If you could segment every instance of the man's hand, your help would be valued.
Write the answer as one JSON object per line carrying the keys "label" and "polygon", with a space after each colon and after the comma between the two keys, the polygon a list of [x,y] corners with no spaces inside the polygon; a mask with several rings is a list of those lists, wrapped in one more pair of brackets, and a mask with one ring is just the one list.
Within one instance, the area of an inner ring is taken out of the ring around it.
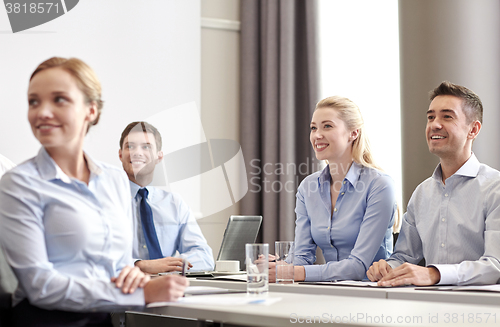
{"label": "man's hand", "polygon": [[157,277],[149,281],[144,288],[144,296],[146,304],[154,302],[172,302],[176,301],[183,296],[185,288],[189,286],[189,282],[187,278],[182,276],[176,275],[169,275]]}
{"label": "man's hand", "polygon": [[150,277],[144,273],[137,267],[127,266],[123,268],[118,277],[112,277],[110,281],[115,283],[116,287],[121,288],[122,292],[126,294],[126,293],[130,293],[130,294],[134,293],[137,288],[138,287],[142,288],[150,281]]}
{"label": "man's hand", "polygon": [[409,263],[405,263],[400,266],[393,269],[381,279],[379,280],[378,285],[383,286],[396,286],[409,285],[424,286],[433,285],[440,281],[440,273],[436,268],[432,267],[423,267]]}
{"label": "man's hand", "polygon": [[367,277],[373,282],[381,280],[381,279],[389,273],[392,269],[392,267],[384,260],[382,259],[377,262],[374,262],[367,272]]}
{"label": "man's hand", "polygon": [[[163,258],[152,260],[141,260],[136,262],[135,266],[139,267],[143,272],[150,274],[154,274],[166,272],[178,271],[182,271],[182,258],[170,257]],[[188,270],[194,266],[188,262]]]}

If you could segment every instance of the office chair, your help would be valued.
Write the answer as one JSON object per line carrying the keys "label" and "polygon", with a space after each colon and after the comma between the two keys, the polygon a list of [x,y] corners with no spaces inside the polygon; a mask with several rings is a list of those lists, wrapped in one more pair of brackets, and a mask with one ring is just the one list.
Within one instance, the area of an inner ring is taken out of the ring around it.
{"label": "office chair", "polygon": [[10,268],[5,259],[4,254],[2,248],[0,248],[0,327],[7,327],[12,326],[12,295],[17,285],[17,279]]}
{"label": "office chair", "polygon": [[12,295],[13,294],[0,291],[0,327],[8,327],[12,325]]}

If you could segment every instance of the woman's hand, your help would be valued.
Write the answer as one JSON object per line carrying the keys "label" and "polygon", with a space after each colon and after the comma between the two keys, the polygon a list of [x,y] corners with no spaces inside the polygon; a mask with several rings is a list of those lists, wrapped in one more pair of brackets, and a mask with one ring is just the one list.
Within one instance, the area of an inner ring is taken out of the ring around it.
{"label": "woman's hand", "polygon": [[276,281],[276,262],[270,260],[269,265],[269,273],[268,280],[269,278],[269,283],[275,283]]}
{"label": "woman's hand", "polygon": [[147,284],[144,288],[144,296],[146,304],[154,302],[173,302],[177,300],[184,295],[184,291],[187,286],[189,286],[189,282],[187,278],[182,276],[176,275],[169,275],[165,276],[156,277],[147,283]]}
{"label": "woman's hand", "polygon": [[[293,269],[293,278],[296,282],[305,280],[305,270],[304,266],[294,266]],[[276,262],[269,262],[269,274],[268,278],[270,283],[275,283],[276,281]],[[287,277],[291,279],[291,275]],[[287,265],[292,265],[290,264],[284,263]]]}
{"label": "woman's hand", "polygon": [[150,277],[144,273],[137,267],[127,266],[123,268],[118,277],[112,277],[110,282],[114,282],[117,288],[121,288],[121,289],[124,294],[128,293],[130,294],[134,293],[137,287],[144,288],[149,281],[150,281]]}

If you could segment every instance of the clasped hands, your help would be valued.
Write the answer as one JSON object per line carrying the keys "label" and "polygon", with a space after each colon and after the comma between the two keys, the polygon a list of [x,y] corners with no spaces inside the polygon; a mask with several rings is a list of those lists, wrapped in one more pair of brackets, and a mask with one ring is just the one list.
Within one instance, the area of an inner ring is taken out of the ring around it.
{"label": "clasped hands", "polygon": [[385,260],[382,259],[377,262],[374,262],[367,272],[367,277],[373,282],[378,282],[378,286],[402,286],[409,285],[424,286],[433,285],[440,281],[440,275],[439,270],[433,267],[423,267],[409,263],[405,263],[400,266],[393,269]]}

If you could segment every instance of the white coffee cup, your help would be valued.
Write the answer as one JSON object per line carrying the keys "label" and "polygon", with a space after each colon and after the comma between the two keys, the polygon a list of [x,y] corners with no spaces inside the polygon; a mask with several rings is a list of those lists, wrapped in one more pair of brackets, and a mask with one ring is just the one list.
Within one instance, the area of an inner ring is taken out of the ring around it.
{"label": "white coffee cup", "polygon": [[237,260],[219,260],[221,261],[216,261],[215,271],[220,272],[235,272],[239,271],[240,267],[239,266],[240,262]]}

